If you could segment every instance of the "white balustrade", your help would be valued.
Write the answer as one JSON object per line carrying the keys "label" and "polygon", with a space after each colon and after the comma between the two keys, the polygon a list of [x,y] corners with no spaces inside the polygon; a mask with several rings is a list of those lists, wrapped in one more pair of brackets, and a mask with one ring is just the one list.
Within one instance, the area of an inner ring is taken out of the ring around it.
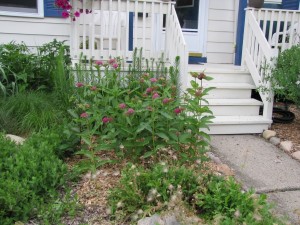
{"label": "white balustrade", "polygon": [[[265,81],[265,76],[269,75],[270,69],[273,65],[275,59],[278,55],[278,53],[299,44],[300,26],[300,11],[290,10],[262,9],[247,8],[246,13],[243,47],[242,66],[246,67],[251,74],[257,88],[263,86],[270,89],[269,82]],[[260,95],[264,104],[263,116],[268,119],[272,119],[273,97],[273,93],[260,91]]]}

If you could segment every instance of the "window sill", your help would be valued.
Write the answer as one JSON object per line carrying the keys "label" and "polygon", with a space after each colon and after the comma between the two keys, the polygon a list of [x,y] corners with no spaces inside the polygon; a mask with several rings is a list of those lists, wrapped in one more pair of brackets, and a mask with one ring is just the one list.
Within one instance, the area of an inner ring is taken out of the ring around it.
{"label": "window sill", "polygon": [[25,17],[40,18],[44,18],[44,14],[43,12],[41,13],[29,13],[21,12],[5,11],[0,11],[0,16],[8,16],[21,17]]}

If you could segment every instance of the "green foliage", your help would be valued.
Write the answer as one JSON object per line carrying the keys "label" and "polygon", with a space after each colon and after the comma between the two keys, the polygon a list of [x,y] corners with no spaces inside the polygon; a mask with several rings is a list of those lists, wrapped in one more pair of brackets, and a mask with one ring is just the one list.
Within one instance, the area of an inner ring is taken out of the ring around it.
{"label": "green foliage", "polygon": [[2,103],[0,107],[0,129],[10,133],[19,134],[26,134],[33,131],[38,131],[44,128],[49,128],[61,123],[66,115],[63,111],[63,106],[61,106],[57,99],[55,95],[41,92],[30,92],[28,93],[20,93],[14,96],[11,96],[2,100]]}
{"label": "green foliage", "polygon": [[[178,63],[169,69],[159,64],[160,69],[152,71],[148,67],[143,68],[139,60],[135,59],[130,73],[121,71],[121,61],[117,59],[112,59],[108,62],[96,62],[93,68],[84,70],[86,74],[82,74],[82,69],[76,73],[81,75],[78,79],[76,94],[72,98],[77,108],[68,111],[73,117],[72,130],[80,136],[83,143],[82,150],[78,153],[84,155],[88,160],[81,166],[94,171],[99,166],[106,162],[96,156],[97,152],[105,150],[114,150],[118,157],[129,157],[133,160],[150,157],[157,158],[159,150],[166,148],[170,148],[178,152],[178,161],[194,161],[199,153],[203,152],[209,138],[205,132],[199,130],[199,128],[206,128],[211,118],[209,109],[205,107],[199,107],[202,99],[207,93],[209,89],[205,90],[199,94],[197,90],[203,88],[194,80],[188,94],[184,97],[185,101],[179,96],[177,87],[178,83]],[[143,72],[144,70],[150,73]]]}
{"label": "green foliage", "polygon": [[199,184],[195,175],[194,172],[183,167],[170,166],[164,163],[153,165],[153,168],[145,169],[142,167],[129,164],[124,171],[123,169],[121,180],[119,185],[111,190],[109,198],[109,202],[113,214],[119,219],[123,221],[130,218],[130,216],[133,221],[139,218],[162,210],[166,208],[169,202],[173,202],[184,199],[188,202],[192,202],[193,196],[196,192],[198,190]]}
{"label": "green foliage", "polygon": [[14,42],[10,42],[9,44],[0,44],[0,93],[4,96],[10,96],[20,92],[36,90],[42,90],[49,91],[53,90],[55,79],[57,79],[57,75],[53,77],[57,62],[56,63],[56,58],[60,53],[64,55],[63,59],[63,65],[66,66],[70,64],[70,60],[68,47],[63,44],[65,43],[54,40],[54,41],[37,48],[37,54],[32,53],[28,47],[24,43],[18,44]]}
{"label": "green foliage", "polygon": [[271,90],[279,97],[295,102],[296,105],[300,106],[300,91],[299,93],[300,85],[300,46],[294,46],[290,49],[288,49],[280,53],[275,63],[274,69],[272,67],[269,75],[268,73],[265,79],[271,83]]}
{"label": "green foliage", "polygon": [[263,225],[284,224],[274,217],[270,211],[270,206],[267,204],[265,195],[255,195],[253,191],[243,192],[240,185],[231,178],[228,181],[221,177],[209,176],[203,179],[200,191],[196,196],[196,205],[200,215],[209,220],[215,219],[217,221],[222,225],[243,224]]}
{"label": "green foliage", "polygon": [[55,151],[61,143],[61,138],[59,134],[49,131],[45,131],[39,134],[35,134],[30,138],[21,146],[17,146],[5,139],[1,134],[0,139],[1,152],[0,152],[2,161],[0,165],[0,218],[1,224],[11,224],[17,221],[26,221],[30,218],[37,215],[44,202],[50,201],[52,199],[57,199],[58,195],[57,189],[65,185],[67,169],[66,165],[56,156]]}

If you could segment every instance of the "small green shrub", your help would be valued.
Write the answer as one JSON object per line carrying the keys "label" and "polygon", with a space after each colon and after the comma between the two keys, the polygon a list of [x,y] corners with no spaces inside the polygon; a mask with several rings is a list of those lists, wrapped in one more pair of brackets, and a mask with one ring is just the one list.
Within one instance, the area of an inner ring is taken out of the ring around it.
{"label": "small green shrub", "polygon": [[37,53],[33,53],[24,43],[19,43],[11,42],[7,44],[0,44],[0,95],[5,96],[10,96],[21,92],[37,90],[52,91],[54,88],[55,83],[58,78],[61,79],[55,72],[57,65],[56,58],[61,54],[63,54],[62,63],[68,72],[65,74],[58,74],[68,76],[69,74],[68,66],[71,62],[69,54],[69,48],[63,43],[55,40],[37,48]]}
{"label": "small green shrub", "polygon": [[290,49],[288,49],[280,53],[276,61],[275,62],[275,66],[265,71],[268,72],[265,77],[266,81],[269,81],[271,85],[270,89],[266,88],[267,87],[262,87],[263,90],[268,91],[272,91],[280,98],[292,101],[297,105],[300,106],[300,91],[299,93],[300,85],[300,45],[294,46]]}
{"label": "small green shrub", "polygon": [[200,191],[201,192],[195,195],[197,209],[200,213],[199,215],[210,221],[214,219],[219,221],[220,225],[242,224],[261,225],[283,224],[282,222],[274,217],[270,211],[270,205],[266,201],[266,195],[255,195],[253,191],[243,192],[240,185],[235,182],[233,178],[226,180],[222,177],[208,176],[203,179]]}
{"label": "small green shrub", "polygon": [[120,184],[110,191],[109,202],[113,213],[118,219],[125,220],[131,217],[131,219],[135,220],[140,217],[148,215],[161,210],[165,209],[170,201],[174,201],[184,199],[188,202],[191,203],[193,199],[193,195],[198,191],[199,184],[193,171],[189,170],[184,167],[175,167],[163,163],[154,165],[153,168],[146,169],[142,167],[130,164],[122,173]]}
{"label": "small green shrub", "polygon": [[49,131],[45,131],[40,134],[35,134],[30,138],[21,146],[16,146],[4,138],[2,134],[0,137],[1,154],[0,175],[0,223],[4,225],[12,224],[17,221],[27,221],[28,219],[37,215],[41,206],[52,199],[56,199],[59,195],[57,189],[63,187],[66,181],[67,166],[56,156],[55,151],[61,143],[61,138],[59,134]]}

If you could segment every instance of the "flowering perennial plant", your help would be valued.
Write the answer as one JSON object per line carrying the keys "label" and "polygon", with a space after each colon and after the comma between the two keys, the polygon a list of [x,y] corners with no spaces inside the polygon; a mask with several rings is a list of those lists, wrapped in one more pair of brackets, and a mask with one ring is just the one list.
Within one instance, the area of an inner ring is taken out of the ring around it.
{"label": "flowering perennial plant", "polygon": [[[81,14],[84,13],[83,9],[74,9],[72,5],[71,5],[69,0],[55,0],[55,1],[54,5],[58,8],[63,10],[62,13],[62,17],[65,18],[70,18],[74,21],[76,21],[76,18],[80,17]],[[92,13],[92,10],[90,9],[86,9],[85,12],[87,14]]]}

